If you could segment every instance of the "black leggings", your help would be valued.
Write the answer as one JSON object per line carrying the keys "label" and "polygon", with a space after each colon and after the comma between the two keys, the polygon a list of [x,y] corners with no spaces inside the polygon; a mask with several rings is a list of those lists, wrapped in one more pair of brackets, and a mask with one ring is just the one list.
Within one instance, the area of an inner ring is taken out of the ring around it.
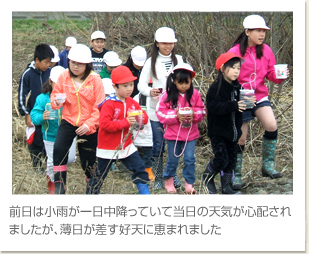
{"label": "black leggings", "polygon": [[[53,158],[54,166],[65,165],[67,164],[68,156],[68,152],[74,139],[76,135],[75,131],[78,127],[72,125],[65,120],[61,120],[61,123],[59,127],[54,145]],[[95,171],[94,164],[95,166],[96,160],[97,134],[97,132],[94,133],[89,135],[78,136],[77,140],[81,141],[76,143],[78,143],[78,150],[82,168],[85,172],[88,179]]]}
{"label": "black leggings", "polygon": [[237,158],[237,146],[238,146],[237,142],[232,142],[224,139],[220,137],[214,137],[212,138],[211,139],[211,143],[214,155],[214,157],[211,161],[211,165],[214,170],[218,172],[222,170],[225,173],[232,173],[234,170],[236,166]]}

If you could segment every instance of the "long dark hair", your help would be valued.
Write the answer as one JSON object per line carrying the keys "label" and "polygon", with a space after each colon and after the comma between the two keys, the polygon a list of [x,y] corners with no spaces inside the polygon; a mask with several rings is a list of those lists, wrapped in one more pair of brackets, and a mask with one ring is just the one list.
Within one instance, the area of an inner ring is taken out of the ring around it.
{"label": "long dark hair", "polygon": [[[82,78],[81,79],[81,80],[85,80],[89,75],[92,70],[92,63],[86,63],[86,69]],[[68,67],[71,78],[72,77],[78,77],[74,74],[73,74],[71,70],[70,71],[70,67],[69,69]],[[68,59],[68,64],[69,66],[70,59]]]}
{"label": "long dark hair", "polygon": [[[233,44],[233,45],[240,44],[240,49],[241,55],[243,58],[245,54],[248,46],[248,36],[246,34],[245,29],[236,39]],[[256,45],[256,57],[260,60],[263,55],[263,43],[260,45]],[[247,29],[250,31],[255,30],[253,29]]]}
{"label": "long dark hair", "polygon": [[48,79],[42,86],[41,93],[44,93],[45,94],[49,92],[50,93],[51,93],[53,89],[52,88],[52,87],[50,83],[50,79]]}
{"label": "long dark hair", "polygon": [[223,75],[224,71],[228,68],[231,68],[235,65],[233,64],[239,63],[241,64],[240,58],[236,57],[232,58],[223,65],[223,70],[219,69],[217,78],[216,79],[217,83],[218,81],[218,88],[216,96],[218,96],[220,90],[221,88],[223,78],[224,79]]}
{"label": "long dark hair", "polygon": [[[159,54],[159,49],[156,44],[159,42],[155,41],[154,42],[152,51],[151,60],[151,70],[153,77],[157,79],[157,76],[155,66],[157,58]],[[174,47],[171,53],[171,57],[173,65],[176,66],[178,62],[176,57]]]}
{"label": "long dark hair", "polygon": [[193,94],[192,76],[190,72],[184,69],[180,69],[176,70],[168,76],[166,84],[166,91],[168,96],[167,97],[165,102],[170,102],[172,106],[172,108],[177,108],[178,98],[179,92],[174,82],[176,81],[179,83],[189,83],[190,81],[190,87],[188,91],[186,91],[186,97],[185,95],[186,100],[189,104],[191,107],[191,98]]}

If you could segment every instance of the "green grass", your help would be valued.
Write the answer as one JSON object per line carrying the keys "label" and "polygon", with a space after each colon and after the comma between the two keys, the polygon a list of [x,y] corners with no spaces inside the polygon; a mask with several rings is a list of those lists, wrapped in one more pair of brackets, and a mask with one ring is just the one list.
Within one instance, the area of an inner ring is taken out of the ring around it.
{"label": "green grass", "polygon": [[91,29],[92,24],[92,20],[71,20],[67,19],[59,20],[46,20],[49,27],[45,26],[42,26],[42,22],[46,22],[41,20],[27,19],[29,20],[13,20],[12,23],[12,30],[27,31],[48,30],[50,26],[54,31],[59,32],[61,32],[65,30],[72,30],[79,29],[85,31]]}

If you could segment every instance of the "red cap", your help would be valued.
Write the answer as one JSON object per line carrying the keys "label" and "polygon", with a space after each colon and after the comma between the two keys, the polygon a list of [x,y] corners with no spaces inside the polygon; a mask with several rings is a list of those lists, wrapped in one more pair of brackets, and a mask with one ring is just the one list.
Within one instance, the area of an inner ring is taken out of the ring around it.
{"label": "red cap", "polygon": [[232,52],[227,52],[222,54],[217,58],[216,63],[216,70],[217,68],[218,72],[222,65],[223,65],[231,59],[237,57],[235,58],[239,58],[241,62],[241,64],[243,64],[245,60],[241,57]]}
{"label": "red cap", "polygon": [[133,76],[133,75],[129,68],[125,66],[119,66],[112,70],[111,75],[111,79],[113,84],[124,84],[133,81],[137,79],[137,77]]}

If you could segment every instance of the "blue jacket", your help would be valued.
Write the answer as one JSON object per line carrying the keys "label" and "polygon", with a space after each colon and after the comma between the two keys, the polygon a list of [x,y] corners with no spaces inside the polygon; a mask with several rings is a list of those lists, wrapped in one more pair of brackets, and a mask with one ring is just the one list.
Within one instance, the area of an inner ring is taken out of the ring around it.
{"label": "blue jacket", "polygon": [[58,64],[66,69],[67,67],[68,69],[68,61],[67,59],[69,51],[66,49],[64,49],[59,55],[60,60],[59,60]]}
{"label": "blue jacket", "polygon": [[[24,71],[22,75],[19,83],[18,100],[19,111],[22,116],[27,115],[25,114],[30,114],[30,112],[34,106],[36,98],[39,94],[41,94],[42,85],[49,79],[50,72],[50,68],[44,72],[40,70],[35,68],[34,64],[36,63],[33,61],[28,65],[26,70]],[[31,93],[29,98],[27,102],[27,97],[30,91]]]}
{"label": "blue jacket", "polygon": [[45,140],[55,142],[56,136],[61,120],[62,108],[58,111],[58,119],[52,120],[43,120],[43,114],[45,110],[46,104],[50,104],[50,93],[44,93],[46,94],[41,93],[36,99],[35,105],[30,114],[31,119],[34,125],[42,125],[43,140]]}

